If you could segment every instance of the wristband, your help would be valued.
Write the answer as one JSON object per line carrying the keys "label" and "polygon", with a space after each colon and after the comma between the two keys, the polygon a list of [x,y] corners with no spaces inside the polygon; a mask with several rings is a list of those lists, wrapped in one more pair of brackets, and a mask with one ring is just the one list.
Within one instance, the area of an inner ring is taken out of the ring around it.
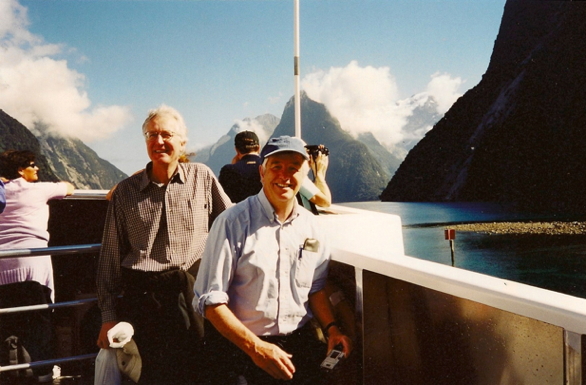
{"label": "wristband", "polygon": [[338,323],[335,321],[331,322],[323,329],[324,334],[328,335],[329,336],[328,330],[332,327],[334,326],[339,327]]}

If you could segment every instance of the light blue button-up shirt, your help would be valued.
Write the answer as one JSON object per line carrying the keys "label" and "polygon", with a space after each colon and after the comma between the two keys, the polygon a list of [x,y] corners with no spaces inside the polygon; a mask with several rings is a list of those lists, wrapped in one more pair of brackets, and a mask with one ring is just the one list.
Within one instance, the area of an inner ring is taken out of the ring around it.
{"label": "light blue button-up shirt", "polygon": [[194,308],[203,315],[206,305],[226,304],[239,320],[256,335],[282,335],[290,333],[302,326],[312,317],[308,304],[309,294],[321,290],[325,285],[330,254],[330,249],[323,230],[319,228],[313,214],[297,205],[288,219],[283,224],[279,220],[262,190],[258,195],[252,196],[222,213],[214,222],[209,235],[194,289],[195,293]]}

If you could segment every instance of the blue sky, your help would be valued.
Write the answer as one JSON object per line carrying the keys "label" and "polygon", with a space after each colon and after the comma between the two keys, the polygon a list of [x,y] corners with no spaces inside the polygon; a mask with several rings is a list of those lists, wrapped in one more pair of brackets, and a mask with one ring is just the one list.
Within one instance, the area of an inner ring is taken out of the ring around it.
{"label": "blue sky", "polygon": [[[294,93],[293,74],[293,0],[199,0],[167,1],[141,0],[2,0],[0,9],[0,108],[30,127],[39,120],[58,131],[79,137],[102,157],[128,174],[142,167],[148,160],[140,132],[140,126],[148,110],[164,103],[177,108],[184,116],[189,129],[189,150],[214,142],[240,119],[271,113],[280,117],[286,103]],[[302,87],[312,98],[324,103],[339,118],[343,128],[352,132],[372,131],[390,149],[409,134],[400,130],[410,111],[404,101],[412,95],[428,92],[439,99],[443,113],[455,99],[479,82],[488,65],[506,0],[300,0],[300,54]]]}

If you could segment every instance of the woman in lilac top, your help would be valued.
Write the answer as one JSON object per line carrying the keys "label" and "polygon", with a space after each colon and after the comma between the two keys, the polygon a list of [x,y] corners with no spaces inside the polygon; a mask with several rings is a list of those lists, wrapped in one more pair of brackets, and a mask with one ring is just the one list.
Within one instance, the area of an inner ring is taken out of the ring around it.
{"label": "woman in lilac top", "polygon": [[[22,249],[47,247],[49,238],[48,228],[49,210],[48,201],[52,199],[60,199],[73,193],[74,186],[67,182],[38,182],[38,168],[35,163],[35,154],[29,151],[8,150],[0,155],[0,172],[5,184],[6,207],[0,215],[0,249]],[[53,270],[50,256],[33,257],[7,258],[0,259],[0,308],[6,308],[54,302]],[[43,360],[53,358],[53,348],[54,344],[50,311],[39,311],[4,315],[0,320],[0,337],[1,341],[12,335],[17,336],[29,353],[33,361]],[[34,368],[33,373],[39,382],[52,381],[52,365]]]}
{"label": "woman in lilac top", "polygon": [[[29,151],[22,151],[8,150],[0,155],[0,164],[2,176],[9,180],[5,183],[6,207],[0,218],[0,249],[15,249],[48,247],[49,234],[47,230],[49,215],[49,207],[46,203],[52,199],[60,199],[73,193],[74,186],[67,182],[38,182],[38,168],[35,163],[35,154]],[[0,259],[0,285],[31,280],[36,281],[54,290],[52,268],[50,256],[31,257]]]}

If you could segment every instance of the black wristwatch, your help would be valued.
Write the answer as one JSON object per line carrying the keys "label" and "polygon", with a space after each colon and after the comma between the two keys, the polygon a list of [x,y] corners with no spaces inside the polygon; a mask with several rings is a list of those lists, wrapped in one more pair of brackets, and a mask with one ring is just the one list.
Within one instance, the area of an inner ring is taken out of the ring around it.
{"label": "black wristwatch", "polygon": [[324,334],[327,336],[329,336],[329,334],[328,332],[331,327],[335,326],[339,328],[339,324],[335,321],[331,322],[323,329]]}

